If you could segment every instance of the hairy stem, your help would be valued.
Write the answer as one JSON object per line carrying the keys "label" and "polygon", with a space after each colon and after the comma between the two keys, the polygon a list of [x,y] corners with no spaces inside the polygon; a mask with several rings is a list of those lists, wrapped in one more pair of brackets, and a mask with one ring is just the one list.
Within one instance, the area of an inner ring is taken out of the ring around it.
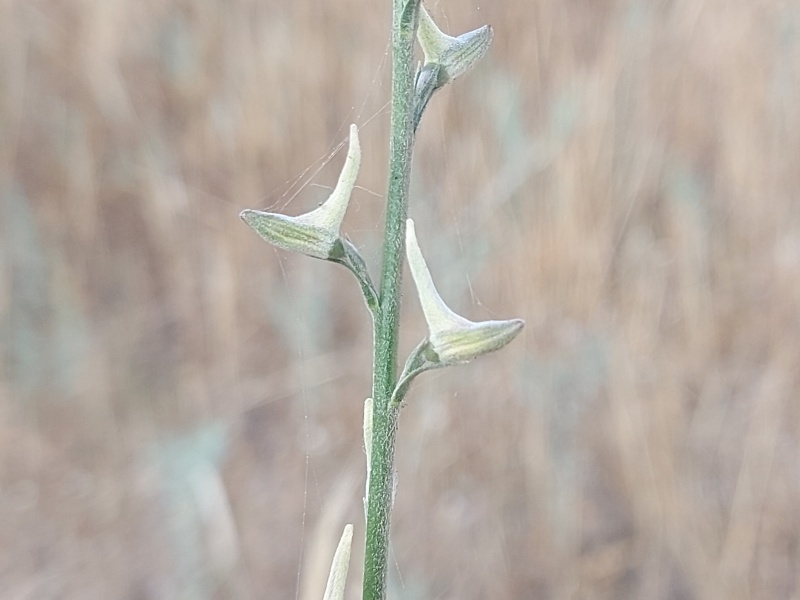
{"label": "hairy stem", "polygon": [[372,463],[368,485],[367,521],[363,589],[363,600],[385,600],[390,519],[393,497],[394,452],[399,408],[390,402],[397,376],[397,355],[400,303],[400,291],[404,258],[404,246],[413,141],[414,43],[418,20],[419,0],[394,0],[392,28],[392,102],[389,176],[379,306],[374,323],[373,410]]}

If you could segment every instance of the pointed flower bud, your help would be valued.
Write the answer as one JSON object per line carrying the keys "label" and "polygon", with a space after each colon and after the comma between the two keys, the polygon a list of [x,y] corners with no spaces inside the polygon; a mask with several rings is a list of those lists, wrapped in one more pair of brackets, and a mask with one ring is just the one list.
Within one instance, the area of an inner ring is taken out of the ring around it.
{"label": "pointed flower bud", "polygon": [[491,26],[487,25],[455,37],[450,36],[442,32],[437,26],[424,7],[421,6],[417,36],[425,56],[425,64],[424,69],[429,65],[437,64],[441,67],[438,72],[438,87],[457,78],[473,67],[487,52],[492,41],[493,33]]}
{"label": "pointed flower bud", "polygon": [[350,138],[348,154],[336,187],[326,201],[316,209],[296,217],[254,210],[245,210],[240,214],[241,218],[265,240],[284,250],[299,252],[319,259],[333,259],[343,252],[340,245],[340,229],[352,192],[360,165],[361,153],[357,128],[353,123],[350,128]]}
{"label": "pointed flower bud", "polygon": [[349,565],[353,532],[353,525],[348,523],[345,527],[337,548],[335,552],[324,595],[322,600],[342,600],[344,597],[344,591]]}
{"label": "pointed flower bud", "polygon": [[[410,218],[407,222],[406,249],[410,270],[416,285],[423,312],[429,328],[428,342],[433,354],[428,356],[423,360],[442,366],[467,362],[476,357],[498,349],[509,343],[522,329],[524,322],[520,319],[473,322],[454,313],[443,301],[435,287],[417,241],[413,222]],[[421,345],[420,351],[427,350]]]}

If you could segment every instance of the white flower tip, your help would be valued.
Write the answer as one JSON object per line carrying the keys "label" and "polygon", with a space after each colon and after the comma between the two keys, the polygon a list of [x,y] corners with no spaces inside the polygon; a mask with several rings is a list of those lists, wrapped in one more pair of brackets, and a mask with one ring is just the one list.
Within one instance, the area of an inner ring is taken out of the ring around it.
{"label": "white flower tip", "polygon": [[354,182],[360,167],[361,157],[361,150],[357,124],[351,124],[349,131],[349,145],[347,157],[340,181],[346,174],[352,177],[352,181]]}
{"label": "white flower tip", "polygon": [[452,311],[446,304],[439,294],[436,288],[418,243],[413,220],[408,219],[406,233],[406,252],[411,273],[416,286],[419,300],[429,328],[431,332],[461,327],[469,322]]}
{"label": "white flower tip", "polygon": [[441,55],[456,39],[448,35],[441,31],[423,5],[420,5],[420,16],[417,34],[418,40],[423,50],[426,62],[438,62],[437,57]]}
{"label": "white flower tip", "polygon": [[330,572],[324,595],[322,600],[342,600],[344,596],[344,591],[349,565],[353,532],[353,525],[348,523],[345,527],[334,555]]}
{"label": "white flower tip", "polygon": [[415,225],[413,219],[408,218],[406,222],[406,240],[407,244],[412,237],[416,241],[415,229]]}
{"label": "white flower tip", "polygon": [[316,209],[299,217],[303,221],[336,233],[337,238],[352,193],[361,163],[361,151],[357,128],[354,123],[350,128],[349,148],[345,162],[334,190],[326,201]]}

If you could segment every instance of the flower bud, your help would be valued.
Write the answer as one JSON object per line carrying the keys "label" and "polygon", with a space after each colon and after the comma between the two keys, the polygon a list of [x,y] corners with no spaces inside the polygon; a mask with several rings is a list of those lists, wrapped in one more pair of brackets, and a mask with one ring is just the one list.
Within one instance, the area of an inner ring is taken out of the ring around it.
{"label": "flower bud", "polygon": [[348,154],[337,184],[329,198],[316,209],[296,217],[254,210],[245,210],[240,214],[241,218],[265,240],[284,250],[299,252],[319,259],[331,259],[340,237],[340,229],[350,198],[360,166],[361,154],[357,128],[353,123],[350,128],[350,140]]}
{"label": "flower bud", "polygon": [[432,363],[442,366],[464,363],[476,357],[498,349],[509,343],[520,331],[525,323],[520,319],[473,322],[456,314],[445,304],[435,287],[417,241],[413,220],[409,219],[407,223],[406,248],[409,265],[417,290],[423,312],[429,328],[428,342],[434,355],[426,359]]}
{"label": "flower bud", "polygon": [[455,37],[449,36],[440,30],[425,9],[422,5],[420,11],[420,18],[417,35],[425,56],[425,64],[440,64],[438,88],[455,79],[473,67],[487,52],[492,41],[493,33],[491,26],[487,25]]}

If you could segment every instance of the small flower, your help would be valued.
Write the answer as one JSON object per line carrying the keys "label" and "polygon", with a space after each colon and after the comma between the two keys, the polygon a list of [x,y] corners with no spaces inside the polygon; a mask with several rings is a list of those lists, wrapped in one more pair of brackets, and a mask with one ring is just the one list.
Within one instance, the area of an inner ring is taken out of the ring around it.
{"label": "small flower", "polygon": [[425,57],[425,64],[423,70],[430,65],[439,65],[437,88],[455,79],[473,67],[487,52],[492,41],[493,33],[491,26],[487,25],[455,37],[450,36],[442,32],[437,26],[424,7],[421,6],[417,36]]}
{"label": "small flower", "polygon": [[440,30],[421,4],[417,37],[425,56],[424,64],[417,74],[413,111],[413,126],[416,131],[428,102],[434,93],[443,86],[468,71],[487,53],[493,37],[492,28],[488,25],[455,37],[449,36]]}
{"label": "small flower", "polygon": [[[409,219],[407,223],[406,248],[409,265],[417,290],[423,312],[429,328],[428,347],[421,346],[419,351],[427,353],[423,361],[440,366],[464,363],[476,357],[498,349],[509,343],[520,331],[525,323],[520,319],[473,322],[454,313],[443,301],[435,287],[417,241],[413,220]],[[433,355],[425,350],[433,350]],[[423,360],[421,353],[419,360]]]}
{"label": "small flower", "polygon": [[353,123],[350,128],[350,138],[348,154],[342,171],[336,186],[327,200],[315,210],[296,217],[254,210],[245,210],[240,214],[241,218],[265,240],[284,250],[299,252],[320,259],[333,259],[342,254],[340,230],[360,166],[361,154],[357,128]]}

